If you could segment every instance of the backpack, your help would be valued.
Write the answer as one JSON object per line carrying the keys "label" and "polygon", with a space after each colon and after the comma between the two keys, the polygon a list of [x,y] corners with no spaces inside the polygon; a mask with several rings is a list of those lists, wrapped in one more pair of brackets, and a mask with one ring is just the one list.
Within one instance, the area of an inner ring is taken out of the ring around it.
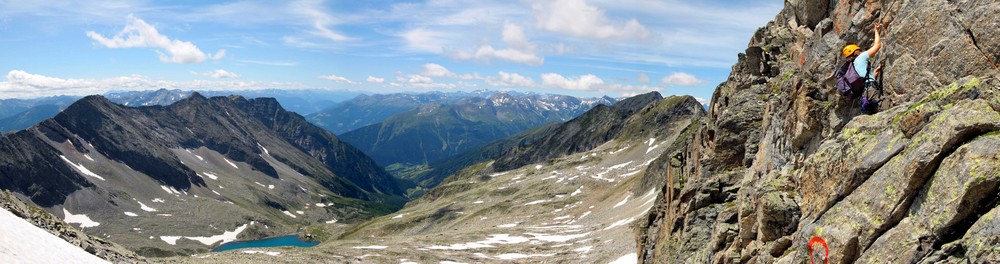
{"label": "backpack", "polygon": [[853,60],[847,61],[838,68],[835,75],[837,89],[840,95],[853,99],[861,95],[867,78],[867,76],[864,77],[860,76],[853,66]]}

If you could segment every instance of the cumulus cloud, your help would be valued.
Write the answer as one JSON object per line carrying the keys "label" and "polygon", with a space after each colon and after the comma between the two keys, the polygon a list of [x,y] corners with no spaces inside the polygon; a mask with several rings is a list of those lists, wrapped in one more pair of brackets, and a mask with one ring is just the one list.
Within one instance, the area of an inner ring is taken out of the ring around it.
{"label": "cumulus cloud", "polygon": [[216,70],[204,72],[192,72],[193,74],[203,76],[210,77],[218,79],[227,78],[240,78],[237,74],[220,69],[216,69]]}
{"label": "cumulus cloud", "polygon": [[333,75],[320,75],[322,76],[318,76],[318,78],[338,82],[350,84],[354,84],[356,83],[344,77]]}
{"label": "cumulus cloud", "polygon": [[671,85],[680,86],[692,86],[699,85],[705,81],[701,80],[690,74],[682,72],[676,72],[672,74],[661,79],[661,82]]}
{"label": "cumulus cloud", "polygon": [[486,78],[485,82],[490,85],[494,86],[509,87],[530,87],[535,85],[534,80],[528,77],[523,76],[516,73],[508,73],[503,71],[499,71],[497,76],[493,76]]}
{"label": "cumulus cloud", "polygon": [[594,91],[598,90],[600,85],[604,84],[604,81],[600,78],[591,74],[580,76],[576,78],[568,78],[556,73],[541,74],[542,84],[546,86],[551,86],[563,89],[574,90]]}
{"label": "cumulus cloud", "polygon": [[384,83],[385,79],[384,78],[380,78],[372,76],[369,76],[367,79],[368,82],[373,83]]}
{"label": "cumulus cloud", "polygon": [[466,80],[477,79],[481,78],[476,74],[462,74],[460,75],[453,72],[441,65],[432,63],[424,64],[424,71],[420,74],[427,77],[442,78],[454,78]]}
{"label": "cumulus cloud", "polygon": [[440,64],[429,63],[424,65],[424,70],[423,75],[431,77],[453,77],[458,76]]}
{"label": "cumulus cloud", "polygon": [[537,22],[536,26],[539,28],[572,36],[596,39],[647,39],[650,35],[650,31],[635,19],[631,19],[620,26],[613,25],[606,15],[605,11],[589,4],[584,0],[556,0],[554,1],[538,1],[532,5]]}
{"label": "cumulus cloud", "polygon": [[300,89],[308,87],[300,83],[274,82],[240,81],[236,80],[220,81],[197,80],[191,81],[174,81],[152,80],[140,75],[121,76],[102,79],[67,79],[30,73],[19,70],[12,70],[7,73],[5,81],[0,82],[0,98],[25,98],[60,95],[83,95],[100,94],[115,90],[128,90],[132,91],[155,90],[160,88],[194,90],[249,90],[272,89],[276,87],[291,89]]}
{"label": "cumulus cloud", "polygon": [[556,73],[547,73],[541,75],[542,81],[542,85],[557,88],[571,90],[587,91],[610,92],[614,92],[624,96],[631,96],[652,91],[661,91],[662,87],[643,85],[630,85],[615,83],[606,83],[600,78],[591,74],[568,78]]}
{"label": "cumulus cloud", "polygon": [[183,64],[200,63],[204,62],[207,58],[221,58],[226,55],[224,50],[220,50],[215,56],[207,55],[191,42],[172,39],[159,33],[157,29],[151,25],[133,15],[127,17],[128,22],[125,27],[115,35],[109,38],[93,31],[87,31],[86,35],[101,45],[108,48],[155,48],[161,62]]}
{"label": "cumulus cloud", "polygon": [[402,78],[402,80],[408,83],[414,84],[421,83],[433,83],[433,79],[429,77],[417,74],[410,74],[412,75],[408,75],[408,77],[404,78]]}
{"label": "cumulus cloud", "polygon": [[442,32],[423,28],[418,28],[409,30],[398,35],[398,36],[406,41],[408,49],[416,51],[439,53],[444,50],[444,46],[446,34]]}
{"label": "cumulus cloud", "polygon": [[452,51],[449,55],[454,58],[468,60],[476,60],[489,62],[492,59],[499,59],[529,65],[540,65],[544,63],[544,59],[536,53],[537,45],[528,41],[521,27],[508,21],[503,24],[502,39],[507,48],[497,48],[488,44],[479,46],[475,51]]}

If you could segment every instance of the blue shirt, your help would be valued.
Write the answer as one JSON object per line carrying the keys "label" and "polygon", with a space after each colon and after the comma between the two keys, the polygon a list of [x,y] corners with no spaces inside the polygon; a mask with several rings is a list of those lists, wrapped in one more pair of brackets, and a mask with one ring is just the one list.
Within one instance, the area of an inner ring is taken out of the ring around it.
{"label": "blue shirt", "polygon": [[[868,71],[868,66],[870,59],[869,54],[864,50],[859,56],[854,59],[853,65],[858,74],[863,78],[867,75]],[[871,80],[873,76],[869,76],[868,80]]]}

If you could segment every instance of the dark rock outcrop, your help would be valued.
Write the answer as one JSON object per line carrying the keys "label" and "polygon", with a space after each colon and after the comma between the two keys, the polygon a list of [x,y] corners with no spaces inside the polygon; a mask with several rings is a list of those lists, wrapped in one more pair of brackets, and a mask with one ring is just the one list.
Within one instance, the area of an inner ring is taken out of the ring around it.
{"label": "dark rock outcrop", "polygon": [[[801,263],[809,260],[810,239],[817,236],[828,243],[831,263],[876,262],[911,263],[936,261],[986,263],[1000,261],[995,251],[998,185],[996,135],[1000,128],[997,39],[980,37],[1000,33],[996,23],[1000,6],[991,1],[812,1],[788,1],[775,20],[757,31],[726,81],[716,89],[708,115],[686,139],[687,146],[661,160],[665,182],[660,196],[638,234],[641,263]],[[856,103],[837,96],[831,71],[841,61],[840,48],[848,42],[870,46],[874,22],[883,23],[883,48],[872,62],[884,65],[885,94],[878,115],[860,115]]]}

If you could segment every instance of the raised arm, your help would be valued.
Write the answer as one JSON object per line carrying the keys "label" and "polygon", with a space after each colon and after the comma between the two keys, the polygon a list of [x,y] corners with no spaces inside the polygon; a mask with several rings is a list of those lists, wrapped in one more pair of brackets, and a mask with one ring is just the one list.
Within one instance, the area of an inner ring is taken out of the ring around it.
{"label": "raised arm", "polygon": [[882,45],[880,39],[880,24],[876,22],[874,26],[875,35],[874,42],[873,46],[865,52],[871,57],[874,57],[875,55],[880,49]]}

